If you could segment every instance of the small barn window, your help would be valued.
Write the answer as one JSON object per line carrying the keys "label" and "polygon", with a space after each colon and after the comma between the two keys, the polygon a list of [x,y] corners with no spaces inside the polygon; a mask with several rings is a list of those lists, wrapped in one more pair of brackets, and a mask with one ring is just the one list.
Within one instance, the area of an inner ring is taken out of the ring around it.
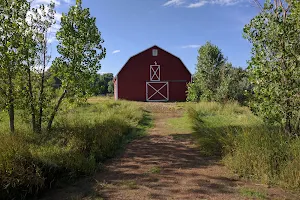
{"label": "small barn window", "polygon": [[158,56],[158,50],[156,49],[152,49],[152,56]]}

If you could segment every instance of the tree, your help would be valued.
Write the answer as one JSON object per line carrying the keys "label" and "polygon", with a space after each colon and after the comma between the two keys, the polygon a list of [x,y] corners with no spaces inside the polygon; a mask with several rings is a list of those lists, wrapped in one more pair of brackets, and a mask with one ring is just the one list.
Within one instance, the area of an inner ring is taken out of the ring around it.
{"label": "tree", "polygon": [[114,92],[114,83],[112,79],[110,82],[109,80],[108,87],[108,93],[113,94]]}
{"label": "tree", "polygon": [[198,61],[195,74],[193,78],[194,82],[188,86],[188,99],[192,101],[206,100],[210,101],[214,99],[221,82],[220,81],[220,76],[221,68],[225,65],[226,61],[220,49],[215,45],[209,42],[208,42],[199,49]]}
{"label": "tree", "polygon": [[42,128],[42,123],[44,116],[44,109],[48,100],[49,102],[49,95],[45,94],[48,86],[46,83],[46,68],[49,62],[50,58],[48,54],[48,38],[49,30],[55,23],[54,16],[55,12],[54,10],[55,4],[51,3],[48,5],[41,5],[37,8],[32,8],[31,12],[29,12],[27,19],[29,26],[28,30],[32,35],[27,41],[27,45],[23,53],[26,57],[26,61],[24,67],[26,78],[25,85],[27,85],[24,96],[26,101],[25,102],[24,108],[26,111],[28,103],[30,105],[30,109],[32,125],[33,132],[41,132]]}
{"label": "tree", "polygon": [[235,67],[231,68],[231,80],[228,87],[229,87],[228,96],[232,99],[237,101],[241,104],[243,105],[247,105],[248,103],[249,94],[252,93],[252,88],[248,79],[248,73],[245,69],[239,68],[233,68]]}
{"label": "tree", "polygon": [[193,83],[188,84],[188,96],[187,100],[193,101],[197,101],[201,100],[210,101],[226,102],[230,100],[236,100],[241,104],[245,104],[246,99],[245,91],[250,89],[246,71],[240,68],[233,67],[231,63],[227,62],[227,61],[221,51],[217,46],[208,42],[203,46],[199,50],[198,62],[196,72],[193,77]]}
{"label": "tree", "polygon": [[21,73],[23,65],[26,60],[22,53],[26,46],[26,40],[30,39],[30,35],[27,30],[26,16],[28,11],[29,11],[30,5],[26,0],[7,0],[5,1],[0,1],[0,67],[0,89],[2,103],[8,112],[10,121],[10,131],[13,133],[15,130],[14,124],[16,99],[18,94],[18,89],[20,89],[20,85],[18,83]]}
{"label": "tree", "polygon": [[107,73],[103,74],[97,74],[97,75],[94,82],[93,87],[93,94],[96,95],[106,95],[108,93],[112,93],[109,90],[110,82],[112,82],[113,78],[113,74],[111,73]]}
{"label": "tree", "polygon": [[299,18],[300,14],[300,2],[297,0],[275,0],[272,4],[269,0],[266,1],[262,11],[247,24],[244,29],[245,38],[249,40],[253,45],[252,52],[252,57],[249,63],[248,69],[250,74],[250,80],[253,86],[253,99],[251,103],[251,107],[256,113],[264,118],[266,122],[273,123],[280,123],[287,133],[292,134],[299,133],[300,99],[300,59],[299,55],[300,49],[300,22]]}
{"label": "tree", "polygon": [[51,69],[53,76],[57,77],[61,82],[61,93],[51,114],[48,124],[47,129],[50,130],[56,114],[63,100],[69,97],[77,98],[82,98],[91,93],[91,84],[97,73],[101,67],[100,61],[106,56],[106,50],[101,44],[105,41],[101,38],[101,34],[96,25],[96,18],[90,16],[89,8],[82,9],[82,0],[76,0],[76,5],[72,6],[67,14],[63,14],[61,20],[61,27],[57,33],[58,45],[58,52],[60,56],[56,58],[53,62]]}

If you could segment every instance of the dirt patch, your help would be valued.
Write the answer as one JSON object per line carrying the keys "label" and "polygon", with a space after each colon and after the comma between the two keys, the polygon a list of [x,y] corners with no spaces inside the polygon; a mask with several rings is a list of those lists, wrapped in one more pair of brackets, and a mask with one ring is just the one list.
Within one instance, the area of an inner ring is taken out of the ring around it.
{"label": "dirt patch", "polygon": [[143,138],[134,141],[127,146],[126,150],[121,156],[106,163],[104,169],[93,177],[81,180],[66,188],[57,189],[47,194],[44,199],[95,199],[128,200],[135,199],[139,200],[148,199],[252,199],[298,199],[297,197],[287,193],[281,189],[275,188],[269,188],[263,185],[258,185],[248,182],[242,181],[233,175],[221,164],[217,158],[211,157],[201,157],[200,153],[193,143],[193,137],[189,134],[173,133],[169,134],[166,127],[167,119],[182,116],[183,110],[171,104],[153,103],[148,103],[143,106],[154,114],[154,127],[149,131],[149,135]]}

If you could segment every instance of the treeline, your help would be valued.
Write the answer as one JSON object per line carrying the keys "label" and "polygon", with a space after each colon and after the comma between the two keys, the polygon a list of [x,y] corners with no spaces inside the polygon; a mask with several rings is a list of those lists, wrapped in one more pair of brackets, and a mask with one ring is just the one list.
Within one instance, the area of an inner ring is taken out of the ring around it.
{"label": "treeline", "polygon": [[113,78],[114,78],[112,73],[106,73],[104,74],[97,74],[97,75],[94,82],[93,86],[94,90],[93,94],[96,96],[101,95],[112,94],[114,91],[114,87]]}
{"label": "treeline", "polygon": [[76,5],[70,7],[68,13],[63,13],[60,22],[60,27],[56,35],[56,38],[58,42],[57,51],[59,55],[55,58],[51,58],[49,51],[49,30],[53,27],[56,22],[55,17],[55,6],[53,2],[47,5],[42,4],[38,7],[32,7],[32,3],[24,0],[19,0],[13,1],[9,0],[0,2],[0,81],[0,109],[6,110],[9,116],[10,133],[15,133],[15,110],[21,110],[30,118],[32,130],[37,133],[41,133],[43,129],[50,131],[58,111],[63,103],[76,103],[84,101],[87,96],[95,94],[94,88],[90,86],[96,82],[100,87],[99,76],[97,74],[101,67],[100,61],[106,56],[106,50],[103,46],[103,41],[101,34],[96,25],[96,19],[90,16],[89,8],[82,8],[82,0],[76,0]]}

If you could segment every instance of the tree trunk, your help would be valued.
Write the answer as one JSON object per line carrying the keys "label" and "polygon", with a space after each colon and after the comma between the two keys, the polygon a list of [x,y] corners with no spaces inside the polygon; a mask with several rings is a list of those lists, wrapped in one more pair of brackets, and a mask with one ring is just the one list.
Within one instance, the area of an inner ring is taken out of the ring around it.
{"label": "tree trunk", "polygon": [[50,131],[52,127],[53,121],[60,106],[60,105],[62,102],[67,93],[67,90],[64,90],[63,94],[62,94],[57,103],[57,104],[54,109],[52,113],[48,123],[47,130]]}
{"label": "tree trunk", "polygon": [[14,133],[15,131],[15,126],[14,121],[15,123],[14,108],[14,104],[13,91],[13,87],[12,78],[9,74],[9,87],[8,96],[9,104],[8,111],[10,123],[10,129],[11,133]]}
{"label": "tree trunk", "polygon": [[34,104],[33,91],[32,87],[31,72],[29,67],[27,69],[28,79],[28,83],[29,95],[30,103],[31,111],[32,129],[35,133],[36,129],[36,118]]}
{"label": "tree trunk", "polygon": [[[39,111],[38,128],[38,132],[41,132],[42,126],[43,109],[44,99],[44,88],[45,76],[46,60],[46,50],[47,40],[46,38],[44,42],[43,59],[43,66],[41,78],[41,85],[39,99]],[[51,123],[52,125],[52,122]]]}
{"label": "tree trunk", "polygon": [[288,135],[291,135],[293,131],[292,128],[291,119],[292,121],[292,112],[290,110],[290,101],[288,98],[287,103],[287,105],[286,118],[285,126],[285,130]]}

